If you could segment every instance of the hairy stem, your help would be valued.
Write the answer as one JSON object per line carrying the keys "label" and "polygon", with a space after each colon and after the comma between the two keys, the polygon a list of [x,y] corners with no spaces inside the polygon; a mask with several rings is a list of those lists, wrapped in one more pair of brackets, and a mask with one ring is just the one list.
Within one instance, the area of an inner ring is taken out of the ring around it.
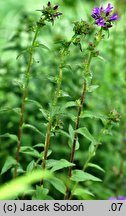
{"label": "hairy stem", "polygon": [[27,97],[28,95],[28,88],[30,76],[30,74],[32,63],[34,48],[37,36],[39,31],[39,27],[37,25],[33,40],[31,46],[29,53],[29,57],[27,69],[25,73],[25,83],[23,91],[22,103],[21,107],[20,116],[19,128],[18,133],[18,141],[16,154],[16,158],[17,164],[14,171],[14,177],[15,179],[17,175],[17,171],[19,159],[21,144],[22,134],[24,119],[25,106]]}
{"label": "hairy stem", "polygon": [[[80,105],[78,110],[77,119],[76,123],[74,136],[72,148],[70,159],[71,164],[72,163],[74,162],[74,158],[76,147],[76,143],[78,136],[78,131],[80,120],[81,113],[84,101],[84,99],[86,91],[87,83],[87,79],[85,78],[84,81],[82,93],[80,101]],[[68,184],[66,188],[66,192],[64,198],[65,199],[69,199],[71,196],[70,192],[70,188],[72,172],[72,166],[70,166],[68,172]],[[86,77],[90,76],[90,66],[93,55],[92,54],[92,50],[89,54],[89,56],[87,62],[86,61],[84,67],[85,73],[85,77]],[[101,28],[97,35],[97,37],[95,39],[95,47],[97,47],[102,38],[102,28]]]}
{"label": "hairy stem", "polygon": [[[43,172],[44,171],[46,167],[46,163],[48,154],[48,151],[50,143],[51,131],[53,119],[53,117],[50,117],[47,128],[47,131],[45,141],[44,157],[42,165]],[[63,73],[62,68],[62,64],[61,62],[59,69],[59,74],[57,82],[57,88],[56,86],[55,96],[53,102],[53,106],[56,106],[58,101],[59,96],[60,98],[61,92],[62,76],[64,75],[62,75]],[[44,181],[44,176],[41,180],[40,184],[43,185]]]}
{"label": "hairy stem", "polygon": [[[86,80],[84,79],[83,87],[81,96],[80,100],[80,104],[79,106],[77,118],[76,123],[74,137],[73,141],[71,154],[70,159],[70,163],[73,163],[74,159],[75,151],[76,147],[76,143],[78,136],[78,131],[77,131],[79,127],[80,119],[80,117],[84,101],[85,94],[86,90]],[[66,193],[64,197],[64,199],[68,199],[69,195],[70,179],[72,175],[72,166],[70,166],[68,172],[68,179],[69,177],[68,182],[69,180],[68,185],[66,189]]]}

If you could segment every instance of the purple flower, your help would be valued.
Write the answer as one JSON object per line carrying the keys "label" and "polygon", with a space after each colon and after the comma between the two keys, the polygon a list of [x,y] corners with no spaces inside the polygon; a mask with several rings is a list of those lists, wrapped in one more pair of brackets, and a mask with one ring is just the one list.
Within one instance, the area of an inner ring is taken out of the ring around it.
{"label": "purple flower", "polygon": [[119,17],[116,13],[114,14],[110,17],[109,18],[110,21],[114,21],[119,19]]}
{"label": "purple flower", "polygon": [[101,16],[100,18],[96,19],[96,24],[97,22],[98,26],[103,26],[103,28],[106,22]]}
{"label": "purple flower", "polygon": [[53,8],[53,10],[57,10],[59,6],[57,5],[56,4]]}
{"label": "purple flower", "polygon": [[62,15],[62,13],[60,12],[53,14],[53,17],[57,17]]}
{"label": "purple flower", "polygon": [[126,197],[122,196],[117,196],[119,197],[110,197],[109,200],[126,200]]}
{"label": "purple flower", "polygon": [[117,13],[113,14],[112,15],[113,7],[109,2],[106,8],[102,7],[104,6],[99,7],[95,7],[92,11],[92,15],[91,15],[95,20],[95,21],[98,26],[102,26],[106,31],[109,28],[113,27],[112,26],[111,22],[114,21],[118,20],[119,18],[117,14],[115,14]]}
{"label": "purple flower", "polygon": [[106,16],[108,16],[112,10],[113,8],[113,6],[109,3],[106,9],[105,10]]}
{"label": "purple flower", "polygon": [[51,2],[49,1],[47,4],[48,8],[49,7],[51,6]]}

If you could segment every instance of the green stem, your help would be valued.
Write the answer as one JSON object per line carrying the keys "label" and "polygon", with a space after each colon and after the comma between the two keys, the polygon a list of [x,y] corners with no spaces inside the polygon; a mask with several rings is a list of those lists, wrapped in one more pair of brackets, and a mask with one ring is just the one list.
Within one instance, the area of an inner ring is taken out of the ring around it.
{"label": "green stem", "polygon": [[[43,172],[44,171],[46,167],[46,163],[48,154],[48,151],[50,143],[51,131],[53,119],[53,117],[50,117],[47,128],[47,131],[45,141],[44,157],[42,165]],[[59,68],[59,74],[57,82],[57,86],[56,88],[55,95],[53,103],[53,107],[57,105],[58,99],[60,97],[61,91],[62,78],[63,74],[62,67],[62,60]],[[41,180],[40,184],[43,185],[44,181],[44,176]]]}
{"label": "green stem", "polygon": [[14,177],[15,179],[17,175],[17,171],[19,159],[21,144],[22,134],[24,119],[25,106],[27,97],[28,95],[28,88],[30,76],[31,69],[33,56],[35,43],[36,41],[37,36],[39,31],[39,27],[37,25],[33,40],[31,46],[29,54],[28,66],[25,74],[25,83],[23,93],[22,102],[20,114],[20,120],[19,124],[18,137],[18,141],[16,154],[16,158],[17,164],[14,171]]}

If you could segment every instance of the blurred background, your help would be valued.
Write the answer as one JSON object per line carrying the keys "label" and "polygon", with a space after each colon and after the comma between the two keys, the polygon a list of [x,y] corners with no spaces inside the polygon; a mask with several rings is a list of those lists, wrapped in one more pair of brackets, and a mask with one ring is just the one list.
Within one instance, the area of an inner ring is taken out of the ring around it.
{"label": "blurred background", "polygon": [[[100,183],[85,183],[84,187],[88,187],[95,195],[95,199],[107,199],[112,196],[116,196],[121,195],[126,196],[126,95],[126,10],[126,0],[111,0],[111,2],[94,0],[59,0],[55,1],[51,0],[53,4],[59,4],[63,15],[56,21],[54,26],[49,25],[41,33],[39,39],[42,43],[49,47],[50,51],[43,49],[38,49],[35,55],[35,63],[32,69],[32,76],[29,87],[29,98],[37,101],[41,103],[45,110],[49,108],[49,101],[52,101],[55,84],[54,80],[58,73],[59,58],[58,47],[55,41],[64,39],[69,40],[73,34],[73,22],[82,19],[92,22],[91,13],[93,7],[102,5],[113,4],[116,12],[118,12],[120,19],[110,31],[109,39],[106,35],[104,42],[99,47],[101,58],[94,59],[91,66],[91,69],[94,75],[93,80],[93,84],[99,86],[96,91],[87,94],[84,108],[95,113],[107,114],[115,108],[121,116],[119,125],[114,127],[111,135],[106,135],[103,137],[102,144],[99,148],[96,157],[92,160],[101,166],[105,171],[105,173],[89,168],[89,172],[101,178],[104,182]],[[19,108],[21,104],[21,91],[24,74],[27,62],[27,57],[24,52],[24,57],[20,56],[17,61],[16,57],[23,51],[31,41],[32,35],[29,31],[30,27],[36,22],[40,14],[36,10],[41,8],[48,3],[44,0],[6,0],[0,2],[0,109],[6,109],[0,112],[0,135],[7,133],[13,134],[17,134],[19,121]],[[63,102],[77,100],[80,96],[81,92],[82,76],[81,71],[77,70],[79,61],[82,57],[81,52],[76,55],[76,48],[72,47],[70,55],[67,60],[73,70],[65,69],[64,71],[62,84],[64,96]],[[36,126],[44,135],[46,131],[45,119],[34,104],[27,103],[25,117],[25,122]],[[57,159],[64,158],[69,159],[69,150],[67,138],[58,134],[52,137],[52,141],[51,148],[53,152],[51,157]],[[15,144],[14,140],[7,137],[0,137],[0,171],[8,155],[14,156],[15,152]],[[26,128],[23,134],[22,145],[32,146],[36,144],[44,141],[43,136]],[[76,162],[80,168],[86,159],[89,143],[80,136],[80,148],[76,153]],[[81,126],[87,126],[94,137],[97,137],[99,130],[102,126],[101,120],[85,118],[81,120]],[[69,129],[69,124],[74,124],[69,117],[69,113],[76,113],[76,110],[70,109],[68,115],[64,116],[63,121],[63,126],[65,131]],[[32,160],[32,156],[28,156],[21,154],[21,161],[23,161],[22,170],[25,169],[27,164]],[[4,175],[0,176],[0,184],[4,183],[12,177],[9,171]],[[88,196],[82,198],[91,199]],[[57,193],[57,198],[61,198]]]}

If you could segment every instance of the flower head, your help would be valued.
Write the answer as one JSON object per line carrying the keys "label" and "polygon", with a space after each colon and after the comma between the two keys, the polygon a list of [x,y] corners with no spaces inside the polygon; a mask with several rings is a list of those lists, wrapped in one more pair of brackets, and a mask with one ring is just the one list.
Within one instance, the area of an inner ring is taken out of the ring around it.
{"label": "flower head", "polygon": [[44,8],[40,10],[37,10],[42,12],[42,16],[39,22],[38,21],[38,25],[45,25],[45,21],[44,23],[45,19],[46,21],[54,23],[55,18],[61,16],[62,14],[62,13],[58,11],[59,7],[58,5],[54,5],[53,7],[50,1],[48,2],[46,7],[42,7]]}
{"label": "flower head", "polygon": [[103,6],[99,8],[100,7],[95,7],[92,11],[92,16],[95,20],[95,22],[98,26],[102,26],[105,29],[111,28],[112,26],[111,22],[115,21],[119,19],[119,17],[116,13],[112,14],[113,8],[113,7],[109,2],[106,8],[103,7]]}

